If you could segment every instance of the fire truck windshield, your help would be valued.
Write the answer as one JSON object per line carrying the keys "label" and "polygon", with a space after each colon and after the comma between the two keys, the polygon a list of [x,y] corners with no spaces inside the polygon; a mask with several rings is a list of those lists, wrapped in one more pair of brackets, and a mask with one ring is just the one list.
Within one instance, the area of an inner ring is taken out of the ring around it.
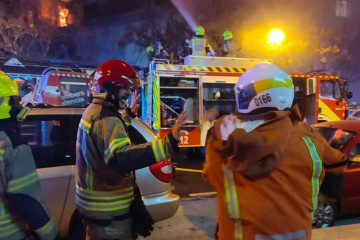
{"label": "fire truck windshield", "polygon": [[341,89],[339,83],[339,82],[332,80],[323,80],[321,81],[320,82],[320,95],[327,98],[332,98],[337,99],[342,98]]}

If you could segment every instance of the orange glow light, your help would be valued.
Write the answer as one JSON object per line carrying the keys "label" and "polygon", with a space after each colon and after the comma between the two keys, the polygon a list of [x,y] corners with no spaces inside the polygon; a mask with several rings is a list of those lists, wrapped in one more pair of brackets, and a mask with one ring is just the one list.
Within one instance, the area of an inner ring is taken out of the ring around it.
{"label": "orange glow light", "polygon": [[61,27],[65,27],[69,25],[69,10],[67,8],[60,6],[58,6],[59,11],[58,20],[58,26]]}

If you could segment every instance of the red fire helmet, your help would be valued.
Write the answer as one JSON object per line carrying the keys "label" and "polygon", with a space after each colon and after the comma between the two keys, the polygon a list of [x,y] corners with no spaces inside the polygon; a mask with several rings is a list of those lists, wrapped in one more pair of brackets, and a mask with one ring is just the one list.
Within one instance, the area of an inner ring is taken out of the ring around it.
{"label": "red fire helmet", "polygon": [[102,63],[97,69],[94,77],[93,92],[96,94],[103,93],[107,93],[111,95],[113,99],[118,99],[118,93],[120,88],[128,88],[132,90],[138,88],[142,86],[140,77],[134,68],[127,63],[121,60],[113,59],[112,60],[108,60]]}

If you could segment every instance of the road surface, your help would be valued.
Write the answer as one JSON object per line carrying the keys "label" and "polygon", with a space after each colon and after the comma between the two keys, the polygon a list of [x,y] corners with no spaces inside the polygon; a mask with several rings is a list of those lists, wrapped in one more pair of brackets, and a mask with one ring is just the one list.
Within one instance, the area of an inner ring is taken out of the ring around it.
{"label": "road surface", "polygon": [[[150,237],[144,238],[139,238],[139,240],[208,240],[213,239],[213,235],[216,222],[215,197],[209,198],[202,198],[190,200],[182,200],[180,207],[176,214],[172,218],[156,223],[154,232]],[[360,217],[337,221],[336,227],[332,227],[327,229],[313,229],[313,240],[335,240],[339,239],[356,240],[360,239]],[[359,223],[355,225],[347,225],[350,224],[354,224]]]}

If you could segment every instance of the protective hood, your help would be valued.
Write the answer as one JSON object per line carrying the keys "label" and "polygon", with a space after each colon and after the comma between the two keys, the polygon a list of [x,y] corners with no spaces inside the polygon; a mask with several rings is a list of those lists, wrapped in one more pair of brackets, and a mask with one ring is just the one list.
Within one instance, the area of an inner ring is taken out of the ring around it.
{"label": "protective hood", "polygon": [[[227,140],[224,141],[221,133],[225,119],[228,115],[223,117],[216,121],[212,130],[212,136],[214,136],[214,143],[215,149],[223,158],[227,167],[249,178],[259,178],[269,174],[279,166],[282,160],[285,146],[292,126],[291,120],[289,117],[290,112],[286,111],[274,111],[259,115],[234,115],[242,121],[242,128],[236,128],[227,136]],[[247,129],[244,125],[250,125],[259,120],[263,120],[256,126],[252,127],[253,129],[247,132],[243,129]],[[229,121],[225,124],[229,125]]]}

